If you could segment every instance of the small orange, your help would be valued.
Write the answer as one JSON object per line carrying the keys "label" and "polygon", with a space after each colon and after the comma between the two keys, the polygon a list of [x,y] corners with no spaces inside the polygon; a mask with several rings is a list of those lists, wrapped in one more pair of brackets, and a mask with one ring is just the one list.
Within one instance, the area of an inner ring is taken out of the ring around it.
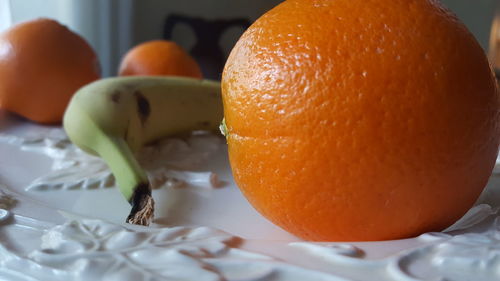
{"label": "small orange", "polygon": [[119,72],[119,76],[138,75],[157,75],[161,76],[165,75],[184,76],[196,78],[202,78],[200,67],[196,61],[181,47],[172,41],[164,40],[154,40],[139,44],[127,52],[120,63]]}
{"label": "small orange", "polygon": [[395,239],[415,236],[425,232],[443,230],[462,216],[473,204],[487,183],[498,152],[500,131],[499,114],[499,95],[494,77],[483,50],[463,24],[436,0],[287,0],[263,15],[242,36],[230,54],[223,73],[222,86],[229,157],[235,181],[251,204],[266,217],[286,230],[304,239],[320,241],[361,241]]}
{"label": "small orange", "polygon": [[99,78],[100,72],[97,56],[89,44],[80,36],[54,20],[45,18],[40,18],[15,25],[0,35],[0,107],[7,110],[18,114],[30,120],[41,123],[60,123],[68,102],[76,90],[82,86]]}

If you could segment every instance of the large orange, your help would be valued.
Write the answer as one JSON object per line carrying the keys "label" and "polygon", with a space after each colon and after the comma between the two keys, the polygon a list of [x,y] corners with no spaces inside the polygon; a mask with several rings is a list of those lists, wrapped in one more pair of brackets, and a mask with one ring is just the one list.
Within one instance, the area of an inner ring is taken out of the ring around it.
{"label": "large orange", "polygon": [[484,52],[463,24],[437,1],[431,0],[289,0],[279,5],[258,19],[242,36],[230,54],[223,73],[222,85],[229,156],[235,181],[251,204],[266,217],[289,232],[308,240],[339,240],[350,241],[394,239],[414,236],[424,232],[442,230],[460,218],[473,204],[483,189],[492,171],[499,145],[499,95],[494,77]]}
{"label": "large orange", "polygon": [[0,107],[25,117],[33,121],[43,123],[60,123],[66,107],[75,91],[82,86],[99,78],[100,74],[98,59],[93,49],[81,36],[54,20],[45,18],[41,18],[17,24],[0,35]]}
{"label": "large orange", "polygon": [[155,76],[155,75],[162,76],[169,75],[190,77],[197,78],[203,78],[200,67],[193,57],[188,54],[184,49],[173,41],[165,40],[153,40],[141,43],[129,50],[124,56],[121,61],[118,72],[120,76],[140,75]]}

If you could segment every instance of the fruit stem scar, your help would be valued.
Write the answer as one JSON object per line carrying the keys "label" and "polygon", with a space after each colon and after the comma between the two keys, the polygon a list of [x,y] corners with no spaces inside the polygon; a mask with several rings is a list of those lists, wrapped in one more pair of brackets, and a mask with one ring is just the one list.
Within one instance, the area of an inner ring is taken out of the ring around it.
{"label": "fruit stem scar", "polygon": [[154,202],[151,195],[151,189],[149,183],[139,183],[134,189],[133,193],[129,201],[132,206],[131,211],[126,220],[127,223],[143,225],[148,225],[152,219],[154,211]]}
{"label": "fruit stem scar", "polygon": [[221,134],[227,138],[229,134],[228,135],[227,127],[225,122],[225,118],[223,118],[219,127],[219,131],[220,129]]}

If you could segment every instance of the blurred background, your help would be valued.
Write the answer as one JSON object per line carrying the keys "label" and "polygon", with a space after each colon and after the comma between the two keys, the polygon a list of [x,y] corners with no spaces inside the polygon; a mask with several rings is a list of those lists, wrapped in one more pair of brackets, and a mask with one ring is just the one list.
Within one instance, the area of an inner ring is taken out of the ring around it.
{"label": "blurred background", "polygon": [[[218,79],[224,62],[232,47],[243,31],[262,14],[283,0],[185,0],[181,1],[167,0],[0,0],[0,32],[15,23],[40,17],[48,17],[56,19],[81,35],[90,43],[97,52],[102,65],[103,76],[112,76],[116,74],[119,62],[124,53],[136,44],[146,41],[161,38],[174,40],[192,54],[200,64],[205,77]],[[500,0],[442,0],[468,27],[488,54],[492,62],[500,66]]]}

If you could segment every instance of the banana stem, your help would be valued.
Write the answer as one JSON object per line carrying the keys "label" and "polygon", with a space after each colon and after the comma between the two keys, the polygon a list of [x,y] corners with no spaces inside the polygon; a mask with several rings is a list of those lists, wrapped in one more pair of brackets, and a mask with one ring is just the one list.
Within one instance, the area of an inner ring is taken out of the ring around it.
{"label": "banana stem", "polygon": [[144,225],[148,225],[153,218],[154,208],[154,201],[151,195],[151,187],[146,174],[140,166],[126,142],[123,138],[104,135],[102,140],[98,141],[99,145],[97,153],[101,156],[108,165],[115,176],[120,191],[133,207],[126,221],[128,223]]}

